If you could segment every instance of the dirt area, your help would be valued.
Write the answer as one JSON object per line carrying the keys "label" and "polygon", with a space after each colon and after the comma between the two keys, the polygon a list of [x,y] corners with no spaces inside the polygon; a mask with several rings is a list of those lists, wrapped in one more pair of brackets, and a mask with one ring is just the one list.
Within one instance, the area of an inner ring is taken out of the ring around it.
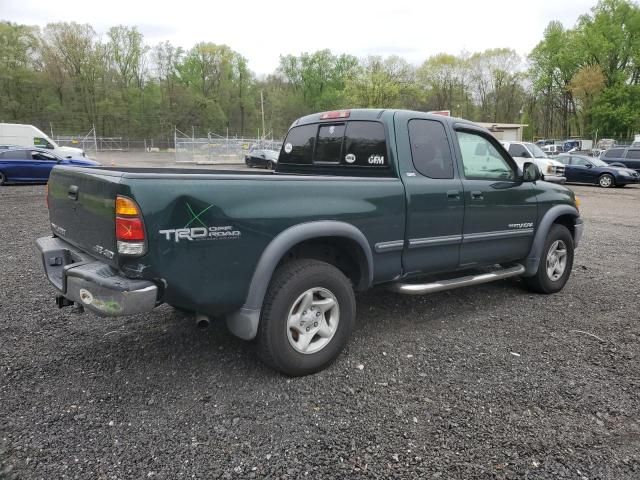
{"label": "dirt area", "polygon": [[[640,469],[640,186],[606,190],[595,187],[573,187],[581,199],[586,228],[569,283],[561,293],[547,297],[526,292],[517,279],[425,296],[407,297],[375,289],[358,297],[357,327],[346,351],[326,372],[292,380],[267,369],[256,358],[252,344],[234,338],[221,323],[200,331],[190,319],[163,305],[152,313],[125,319],[104,319],[54,307],[54,291],[45,278],[33,240],[49,233],[43,186],[0,187],[0,255],[3,265],[0,283],[0,479],[251,478],[599,479],[639,479]],[[113,162],[129,161],[111,154]]]}

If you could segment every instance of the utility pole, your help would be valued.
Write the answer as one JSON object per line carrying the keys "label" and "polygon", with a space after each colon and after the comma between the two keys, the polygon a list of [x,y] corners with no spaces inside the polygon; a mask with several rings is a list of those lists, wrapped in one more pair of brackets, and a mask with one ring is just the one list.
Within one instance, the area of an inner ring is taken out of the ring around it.
{"label": "utility pole", "polygon": [[265,134],[265,126],[264,111],[264,107],[263,92],[261,89],[260,93],[261,103],[261,110],[262,122],[262,126],[263,138]]}

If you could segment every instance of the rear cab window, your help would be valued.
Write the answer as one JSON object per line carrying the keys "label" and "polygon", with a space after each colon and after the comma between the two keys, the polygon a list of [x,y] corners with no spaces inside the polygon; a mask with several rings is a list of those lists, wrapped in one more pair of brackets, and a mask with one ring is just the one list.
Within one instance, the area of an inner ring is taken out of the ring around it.
{"label": "rear cab window", "polygon": [[292,127],[283,144],[278,163],[278,170],[285,173],[322,173],[338,175],[394,176],[389,159],[385,130],[383,124],[377,121],[359,120],[319,123]]}

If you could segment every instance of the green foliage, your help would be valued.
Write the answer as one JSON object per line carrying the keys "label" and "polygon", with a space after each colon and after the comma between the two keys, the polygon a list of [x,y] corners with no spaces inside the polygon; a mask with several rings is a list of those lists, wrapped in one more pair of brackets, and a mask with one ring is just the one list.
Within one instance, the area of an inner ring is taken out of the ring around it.
{"label": "green foliage", "polygon": [[606,89],[597,99],[591,111],[591,115],[593,119],[593,124],[598,126],[598,133],[600,137],[626,138],[630,138],[640,130],[640,85],[618,84]]}
{"label": "green foliage", "polygon": [[188,133],[194,128],[200,136],[210,132],[253,136],[262,130],[262,100],[266,134],[282,136],[295,118],[313,112],[354,107],[405,108],[420,110],[451,110],[453,115],[478,121],[528,123],[527,135],[550,137],[593,134],[628,137],[640,129],[640,8],[630,0],[602,0],[588,13],[580,17],[574,28],[566,28],[559,22],[550,22],[542,38],[530,54],[528,71],[516,52],[506,47],[456,55],[442,53],[428,58],[417,68],[398,56],[358,58],[325,50],[281,57],[275,73],[259,79],[251,71],[245,58],[228,46],[202,42],[186,51],[165,41],[150,48],[136,27],[117,25],[100,37],[89,24],[53,23],[42,29],[0,21],[0,121],[32,123],[48,131],[51,124],[58,133],[83,133],[95,125],[100,135],[163,139],[171,138],[175,127]]}
{"label": "green foliage", "polygon": [[536,133],[542,136],[594,135],[597,130],[602,137],[602,132],[627,137],[633,133],[630,129],[637,128],[640,112],[631,108],[634,100],[629,94],[640,81],[640,6],[627,0],[601,0],[588,14],[582,15],[574,29],[566,29],[558,22],[551,22],[545,31],[543,39],[534,49],[529,58],[531,63],[532,97],[536,99],[530,112],[536,124],[541,126]]}

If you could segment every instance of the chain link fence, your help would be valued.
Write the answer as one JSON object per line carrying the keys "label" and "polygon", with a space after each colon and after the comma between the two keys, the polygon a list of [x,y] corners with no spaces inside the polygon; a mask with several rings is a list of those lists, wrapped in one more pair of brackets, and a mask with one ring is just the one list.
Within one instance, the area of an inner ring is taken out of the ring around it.
{"label": "chain link fence", "polygon": [[227,164],[244,163],[244,156],[250,151],[257,148],[280,151],[282,140],[256,138],[232,137],[225,137],[208,132],[207,137],[188,136],[176,128],[174,137],[175,151],[175,158],[177,163],[218,164]]}
{"label": "chain link fence", "polygon": [[91,155],[101,152],[142,152],[159,153],[173,155],[176,163],[209,164],[235,164],[244,163],[244,156],[253,149],[266,149],[280,151],[282,140],[271,138],[224,136],[209,132],[205,135],[196,135],[195,128],[189,136],[175,127],[173,137],[161,140],[153,139],[131,139],[123,137],[105,137],[96,135],[96,129],[92,128],[87,134],[60,134],[52,135],[52,139],[59,145],[80,148]]}

